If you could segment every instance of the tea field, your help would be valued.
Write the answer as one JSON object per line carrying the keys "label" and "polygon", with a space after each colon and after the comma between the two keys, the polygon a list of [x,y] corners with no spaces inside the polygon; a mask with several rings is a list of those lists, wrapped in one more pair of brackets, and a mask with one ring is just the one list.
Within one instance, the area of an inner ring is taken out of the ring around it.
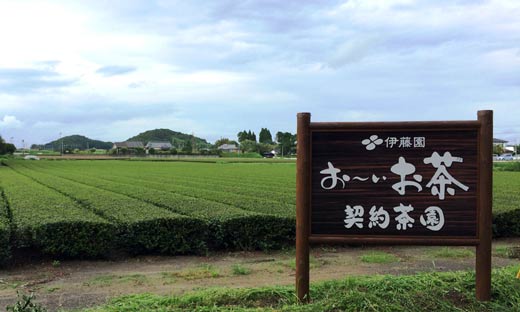
{"label": "tea field", "polygon": [[[252,163],[122,161],[110,160],[30,161],[4,160],[0,170],[0,259],[5,259],[13,250],[31,248],[50,255],[62,257],[99,257],[113,252],[179,254],[205,253],[209,250],[243,250],[279,248],[293,243],[295,230],[295,163]],[[509,213],[520,207],[520,172],[496,171],[494,175],[494,213]]]}

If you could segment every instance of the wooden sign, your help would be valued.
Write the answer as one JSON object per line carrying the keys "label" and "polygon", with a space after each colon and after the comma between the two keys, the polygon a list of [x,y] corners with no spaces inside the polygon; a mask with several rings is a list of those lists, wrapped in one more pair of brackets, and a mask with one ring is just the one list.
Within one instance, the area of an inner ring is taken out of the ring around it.
{"label": "wooden sign", "polygon": [[478,124],[459,129],[440,128],[428,130],[412,125],[402,125],[401,129],[386,129],[382,126],[366,125],[365,129],[346,129],[342,131],[333,131],[325,129],[311,129],[312,150],[311,155],[311,237],[334,235],[349,237],[394,237],[398,239],[426,238],[431,239],[462,238],[477,239],[477,198]]}
{"label": "wooden sign", "polygon": [[477,247],[477,297],[481,300],[489,300],[490,294],[492,121],[492,111],[479,111],[479,120],[469,121],[353,123],[311,123],[309,113],[298,114],[297,210],[297,283],[298,297],[302,300],[308,297],[308,242],[323,243],[367,243],[390,244],[445,245],[468,245]]}

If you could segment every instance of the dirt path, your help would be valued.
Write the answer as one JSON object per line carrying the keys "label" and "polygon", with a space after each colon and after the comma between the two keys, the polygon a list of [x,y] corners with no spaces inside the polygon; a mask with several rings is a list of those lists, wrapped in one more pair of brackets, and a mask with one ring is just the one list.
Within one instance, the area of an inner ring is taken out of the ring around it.
{"label": "dirt path", "polygon": [[[158,256],[143,256],[115,262],[111,261],[45,261],[41,263],[23,265],[0,271],[0,310],[15,301],[16,291],[35,292],[39,302],[45,304],[51,311],[61,308],[67,309],[99,305],[116,296],[139,293],[180,294],[194,290],[211,287],[254,287],[276,285],[294,285],[294,249],[267,253],[257,252],[242,252],[213,254],[207,257],[187,256],[168,257]],[[474,248],[456,247],[402,247],[313,247],[311,254],[311,281],[341,279],[351,275],[388,274],[412,274],[416,272],[460,270],[474,268]],[[520,239],[494,241],[493,265],[499,267],[519,263],[519,259],[507,258],[507,248],[511,246],[520,246]]]}

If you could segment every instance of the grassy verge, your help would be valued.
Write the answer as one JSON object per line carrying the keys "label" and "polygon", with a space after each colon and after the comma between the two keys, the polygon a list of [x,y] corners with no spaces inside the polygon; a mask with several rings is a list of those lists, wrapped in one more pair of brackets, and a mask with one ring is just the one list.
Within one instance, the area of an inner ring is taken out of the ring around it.
{"label": "grassy verge", "polygon": [[399,262],[399,258],[392,254],[387,253],[382,251],[372,251],[365,254],[360,257],[361,262],[368,263],[374,263],[383,264],[388,263]]}
{"label": "grassy verge", "polygon": [[411,276],[390,276],[384,275],[348,278],[344,280],[314,284],[311,288],[312,303],[300,306],[296,301],[293,287],[276,287],[245,289],[210,289],[175,297],[166,297],[148,294],[127,296],[115,299],[105,306],[87,310],[92,312],[133,311],[516,311],[520,305],[520,279],[515,278],[519,266],[493,270],[492,301],[486,303],[475,301],[474,272],[423,273]]}
{"label": "grassy verge", "polygon": [[494,162],[493,165],[493,170],[496,171],[513,171],[520,172],[520,161],[516,161],[512,162]]}

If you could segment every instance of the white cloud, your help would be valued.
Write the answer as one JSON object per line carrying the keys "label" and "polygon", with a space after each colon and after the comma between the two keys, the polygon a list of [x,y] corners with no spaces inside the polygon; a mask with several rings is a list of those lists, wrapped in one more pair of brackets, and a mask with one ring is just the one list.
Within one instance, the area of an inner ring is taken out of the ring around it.
{"label": "white cloud", "polygon": [[362,40],[355,40],[347,42],[339,46],[337,50],[334,52],[332,57],[329,62],[329,66],[333,68],[338,68],[348,64],[353,63],[360,61],[371,53],[376,49],[377,40],[373,39],[365,38]]}
{"label": "white cloud", "polygon": [[14,116],[6,115],[5,115],[1,121],[0,119],[0,128],[12,129],[17,128],[21,128],[23,125],[23,123]]}
{"label": "white cloud", "polygon": [[[135,135],[136,130],[146,130],[160,126],[179,131],[194,131],[212,140],[226,135],[232,137],[246,126],[258,132],[261,127],[270,127],[272,131],[295,131],[294,116],[298,111],[308,111],[321,120],[380,120],[473,119],[476,111],[482,107],[494,107],[496,132],[514,136],[510,130],[518,129],[515,117],[519,115],[520,51],[520,2],[503,0],[473,1],[350,0],[346,1],[249,1],[181,2],[119,1],[109,3],[102,1],[0,1],[0,115],[3,134],[40,143],[62,131],[96,136],[108,140],[123,139]],[[9,131],[7,125],[19,127]]]}

